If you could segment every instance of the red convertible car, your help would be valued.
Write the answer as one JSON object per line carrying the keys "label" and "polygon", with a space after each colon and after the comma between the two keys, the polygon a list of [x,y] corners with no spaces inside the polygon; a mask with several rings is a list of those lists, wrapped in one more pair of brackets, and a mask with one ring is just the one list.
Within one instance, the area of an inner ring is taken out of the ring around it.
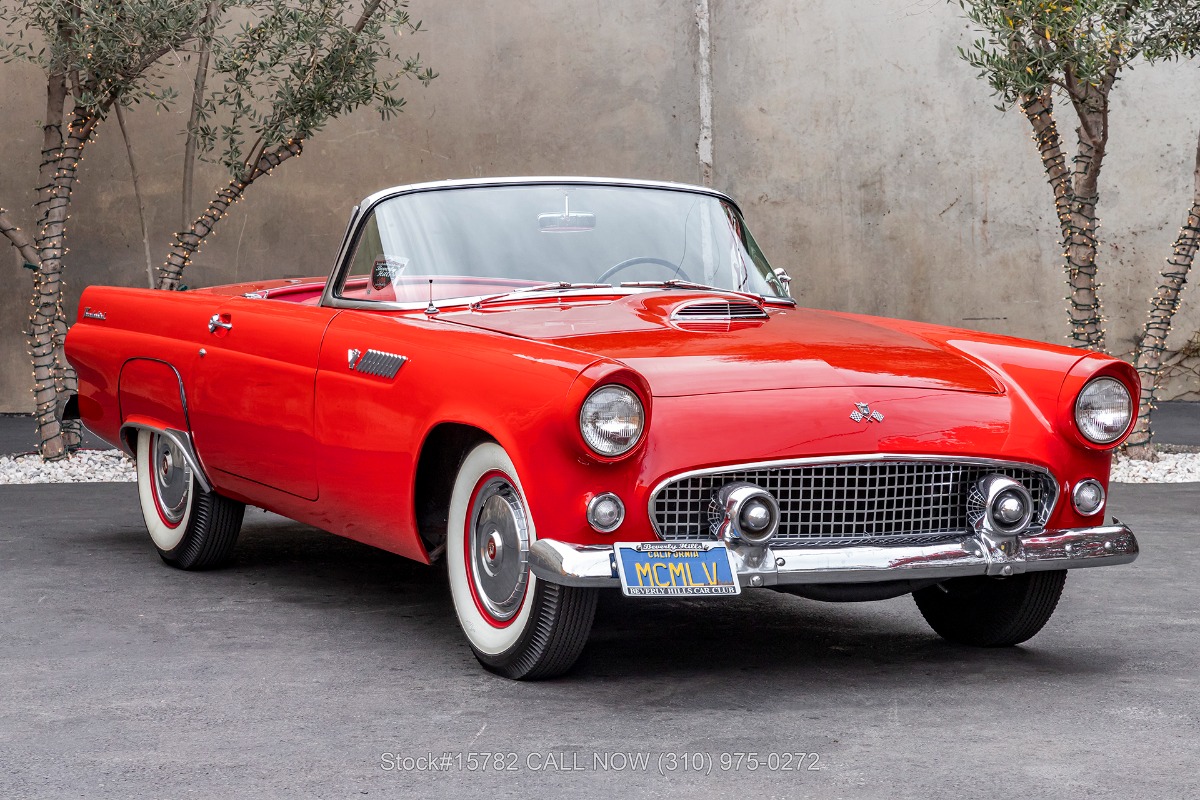
{"label": "red convertible car", "polygon": [[911,593],[932,629],[954,643],[1011,646],[1034,636],[1054,612],[1068,569],[1128,563],[1139,553],[1133,533],[1104,514],[1111,453],[1129,432],[1139,389],[1131,366],[1102,354],[920,323],[801,308],[790,298],[788,274],[768,264],[730,197],[702,187],[622,180],[537,178],[431,183],[379,191],[355,208],[329,279],[286,279],[171,293],[111,287],[89,287],[65,346],[81,388],[67,408],[98,435],[135,455],[141,507],[152,542],[165,562],[185,570],[218,566],[231,558],[246,503],[427,563],[445,562],[458,619],[480,663],[509,678],[544,678],[569,670],[587,642],[599,589],[621,590],[631,605],[684,595],[719,599],[760,586],[829,602],[883,599]]}

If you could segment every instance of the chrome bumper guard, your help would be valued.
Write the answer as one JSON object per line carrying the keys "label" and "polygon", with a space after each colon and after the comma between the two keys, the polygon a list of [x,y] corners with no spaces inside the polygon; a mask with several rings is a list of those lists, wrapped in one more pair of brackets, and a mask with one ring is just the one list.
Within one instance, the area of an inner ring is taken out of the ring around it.
{"label": "chrome bumper guard", "polygon": [[[1111,525],[1088,528],[1053,530],[998,543],[985,534],[972,535],[958,542],[921,546],[824,548],[752,547],[740,544],[728,544],[742,587],[761,587],[792,584],[865,583],[901,580],[937,580],[968,576],[1007,576],[1028,572],[1116,565],[1134,562],[1140,549],[1132,530],[1114,519]],[[539,539],[530,547],[529,560],[532,571],[542,580],[566,586],[589,587],[620,587],[613,546],[607,545],[578,546],[551,539]]]}

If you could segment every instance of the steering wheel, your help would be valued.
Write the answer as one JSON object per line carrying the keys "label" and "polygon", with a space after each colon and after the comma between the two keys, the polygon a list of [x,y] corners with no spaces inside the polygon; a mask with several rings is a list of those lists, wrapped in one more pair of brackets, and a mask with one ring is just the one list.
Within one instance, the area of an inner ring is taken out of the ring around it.
{"label": "steering wheel", "polygon": [[620,262],[607,269],[596,279],[596,283],[603,283],[610,282],[610,278],[620,272],[637,265],[645,263],[660,266],[671,270],[673,274],[670,279],[681,279],[687,281],[691,280],[681,266],[667,260],[653,257],[643,257],[634,257]]}

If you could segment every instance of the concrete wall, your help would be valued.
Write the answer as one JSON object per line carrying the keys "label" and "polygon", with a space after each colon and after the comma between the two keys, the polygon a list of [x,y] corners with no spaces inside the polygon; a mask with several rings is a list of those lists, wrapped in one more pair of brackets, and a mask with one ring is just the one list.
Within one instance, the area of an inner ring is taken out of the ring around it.
{"label": "concrete wall", "polygon": [[[796,296],[807,305],[915,318],[1054,341],[1065,337],[1064,288],[1050,195],[1020,114],[996,112],[986,89],[954,52],[970,35],[954,6],[935,0],[808,0],[710,0],[714,185],[738,197],[767,256],[792,272]],[[608,175],[699,182],[703,174],[696,147],[702,123],[697,9],[705,0],[501,3],[467,0],[450,4],[412,2],[429,32],[404,40],[441,74],[427,90],[413,83],[406,112],[387,124],[366,110],[333,124],[309,144],[303,157],[252,188],[184,279],[194,286],[273,276],[326,273],[349,210],[359,198],[387,185],[455,177],[524,174]],[[1105,300],[1114,347],[1127,348],[1144,319],[1146,301],[1189,202],[1200,93],[1193,64],[1137,69],[1117,87],[1102,200]],[[70,309],[80,287],[90,283],[144,284],[146,279],[128,169],[116,125],[104,127],[85,161],[70,228]],[[34,68],[0,64],[0,139],[4,148],[0,204],[21,215],[32,201],[42,86]],[[178,220],[182,115],[140,108],[129,114],[148,200],[155,258],[160,261]],[[11,252],[0,264],[0,412],[31,407],[22,335],[31,281]],[[1177,343],[1200,326],[1200,298],[1186,296]],[[214,188],[224,181],[219,168],[201,169],[196,186]]]}

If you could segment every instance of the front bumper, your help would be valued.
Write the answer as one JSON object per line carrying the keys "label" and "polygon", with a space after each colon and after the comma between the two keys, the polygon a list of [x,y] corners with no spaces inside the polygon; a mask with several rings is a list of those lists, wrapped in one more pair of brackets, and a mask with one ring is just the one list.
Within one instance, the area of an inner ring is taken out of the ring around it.
{"label": "front bumper", "polygon": [[[823,548],[757,547],[729,544],[741,586],[754,587],[800,584],[845,583],[868,583],[903,580],[938,580],[970,576],[1007,576],[1028,572],[1116,565],[1133,562],[1139,553],[1138,541],[1128,527],[1114,520],[1112,525],[1087,528],[1052,530],[999,543],[980,533],[959,541],[921,546]],[[539,539],[530,547],[529,562],[533,573],[543,580],[566,586],[589,587],[620,587],[613,546],[605,545],[581,546],[550,539]]]}

